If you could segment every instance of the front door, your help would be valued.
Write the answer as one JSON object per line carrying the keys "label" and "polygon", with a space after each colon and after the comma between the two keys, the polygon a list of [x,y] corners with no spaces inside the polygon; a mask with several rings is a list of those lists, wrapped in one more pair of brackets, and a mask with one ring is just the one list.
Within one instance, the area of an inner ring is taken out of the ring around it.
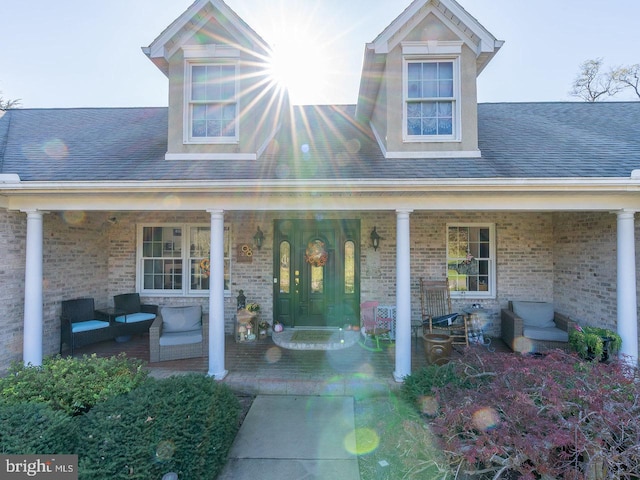
{"label": "front door", "polygon": [[359,318],[360,222],[356,220],[275,220],[274,228],[274,318],[289,327],[341,327],[347,324],[359,324]]}

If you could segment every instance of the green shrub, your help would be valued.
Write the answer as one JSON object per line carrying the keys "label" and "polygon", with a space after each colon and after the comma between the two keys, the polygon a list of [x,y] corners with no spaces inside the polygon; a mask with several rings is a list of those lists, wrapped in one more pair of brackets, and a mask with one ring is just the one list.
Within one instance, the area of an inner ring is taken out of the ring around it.
{"label": "green shrub", "polygon": [[441,366],[435,365],[431,365],[422,368],[414,372],[409,376],[404,379],[401,392],[404,399],[414,406],[423,396],[430,396],[436,394],[435,389],[443,387],[447,385],[455,385],[461,388],[467,388],[469,383],[465,376],[461,375],[458,370],[458,365],[450,362]]}
{"label": "green shrub", "polygon": [[227,386],[217,384],[213,379],[198,375],[189,375],[161,380],[148,379],[143,385],[126,395],[111,398],[95,407],[86,415],[81,418],[81,431],[80,446],[78,450],[80,479],[143,479],[160,478],[166,473],[172,471],[178,473],[179,477],[195,479],[215,478],[226,461],[228,452],[239,427],[240,403]]}
{"label": "green shrub", "polygon": [[7,454],[25,455],[36,454],[71,454],[75,449],[77,430],[77,424],[74,419],[63,412],[54,410],[46,404],[39,403],[8,404],[0,402],[0,452]]}
{"label": "green shrub", "polygon": [[143,362],[128,358],[122,354],[116,357],[100,358],[94,355],[77,358],[48,357],[44,359],[42,366],[27,366],[17,363],[13,364],[7,377],[0,379],[0,396],[6,403],[41,402],[48,404],[54,409],[64,411],[71,415],[81,414],[89,410],[92,406],[113,396],[128,392],[145,380],[147,373],[143,368]]}

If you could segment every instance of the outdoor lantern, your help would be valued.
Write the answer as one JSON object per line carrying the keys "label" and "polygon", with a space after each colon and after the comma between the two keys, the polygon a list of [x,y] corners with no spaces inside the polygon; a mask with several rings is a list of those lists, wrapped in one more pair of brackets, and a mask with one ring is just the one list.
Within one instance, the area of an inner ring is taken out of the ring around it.
{"label": "outdoor lantern", "polygon": [[376,228],[376,226],[374,226],[372,231],[370,235],[372,245],[375,251],[377,251],[378,246],[379,248],[380,241],[383,238],[377,233]]}
{"label": "outdoor lantern", "polygon": [[257,232],[254,234],[253,239],[255,244],[259,250],[261,249],[264,238],[264,234],[261,230],[259,226],[257,228]]}

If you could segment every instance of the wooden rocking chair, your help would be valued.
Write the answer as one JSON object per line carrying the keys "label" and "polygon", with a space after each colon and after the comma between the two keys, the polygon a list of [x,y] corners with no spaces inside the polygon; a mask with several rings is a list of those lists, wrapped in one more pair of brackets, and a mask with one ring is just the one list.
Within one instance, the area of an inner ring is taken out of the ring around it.
{"label": "wooden rocking chair", "polygon": [[420,278],[420,293],[423,333],[439,333],[448,335],[452,337],[454,345],[461,345],[468,346],[469,315],[453,312],[448,279],[441,281],[425,280]]}

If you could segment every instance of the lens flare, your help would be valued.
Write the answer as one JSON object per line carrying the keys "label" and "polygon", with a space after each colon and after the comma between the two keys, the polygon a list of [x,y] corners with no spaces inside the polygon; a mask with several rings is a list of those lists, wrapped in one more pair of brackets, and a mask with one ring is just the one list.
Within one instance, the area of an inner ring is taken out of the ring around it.
{"label": "lens flare", "polygon": [[282,352],[280,348],[278,347],[270,347],[265,354],[265,358],[268,363],[273,364],[279,362],[282,356]]}
{"label": "lens flare", "polygon": [[485,407],[475,412],[472,417],[472,422],[474,427],[478,430],[484,431],[488,431],[496,428],[500,421],[499,415],[494,409],[489,407]]}
{"label": "lens flare", "polygon": [[514,339],[512,348],[514,352],[527,353],[532,353],[534,349],[533,348],[533,344],[530,340],[526,338],[521,336]]}
{"label": "lens flare", "polygon": [[344,448],[350,453],[358,455],[368,454],[378,448],[380,441],[379,436],[375,430],[368,428],[359,428],[347,435],[344,440]]}
{"label": "lens flare", "polygon": [[170,460],[173,456],[175,452],[176,448],[174,442],[169,440],[165,440],[160,442],[156,448],[155,456],[158,461],[164,462]]}
{"label": "lens flare", "polygon": [[86,220],[86,216],[85,212],[81,211],[65,211],[62,215],[63,220],[70,225],[78,225],[82,223]]}
{"label": "lens flare", "polygon": [[176,208],[180,206],[181,202],[181,201],[177,196],[173,195],[168,195],[163,199],[162,203],[164,207],[171,208]]}
{"label": "lens flare", "polygon": [[68,155],[68,148],[62,140],[58,139],[54,139],[49,141],[44,144],[43,149],[46,155],[51,158],[58,160],[65,159]]}
{"label": "lens flare", "polygon": [[437,398],[433,396],[425,396],[427,395],[418,397],[418,403],[421,413],[428,416],[437,416],[439,408],[439,404]]}

